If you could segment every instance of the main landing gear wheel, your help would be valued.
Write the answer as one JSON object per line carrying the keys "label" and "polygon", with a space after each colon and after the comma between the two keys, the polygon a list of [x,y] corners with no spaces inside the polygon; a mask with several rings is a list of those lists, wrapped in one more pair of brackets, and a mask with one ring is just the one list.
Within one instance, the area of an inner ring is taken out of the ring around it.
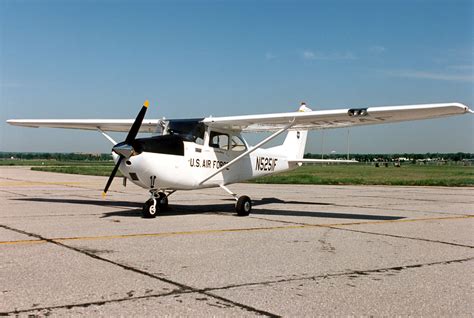
{"label": "main landing gear wheel", "polygon": [[236,204],[236,211],[238,216],[248,216],[250,213],[252,206],[251,199],[247,196],[244,195],[239,197]]}
{"label": "main landing gear wheel", "polygon": [[150,198],[150,199],[146,201],[143,207],[142,216],[145,218],[155,218],[157,214],[159,208],[157,202],[158,204],[158,200],[155,200]]}
{"label": "main landing gear wheel", "polygon": [[168,198],[165,193],[161,192],[159,192],[158,195],[158,197],[156,197],[156,201],[158,206],[159,211],[167,211],[168,209]]}

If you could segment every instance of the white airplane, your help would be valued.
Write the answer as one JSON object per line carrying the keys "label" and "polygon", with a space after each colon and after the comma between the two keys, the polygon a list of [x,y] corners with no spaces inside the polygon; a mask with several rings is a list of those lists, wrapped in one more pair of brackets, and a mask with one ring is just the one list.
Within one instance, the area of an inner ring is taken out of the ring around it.
{"label": "white airplane", "polygon": [[[112,153],[115,166],[106,184],[103,194],[105,196],[118,170],[127,178],[137,185],[148,190],[150,195],[143,208],[143,216],[149,218],[155,217],[159,211],[165,211],[168,206],[168,197],[177,190],[188,190],[215,187],[220,187],[234,197],[236,201],[235,209],[239,216],[248,216],[252,207],[251,199],[245,195],[239,196],[228,189],[227,185],[258,177],[288,170],[307,162],[332,162],[336,160],[303,159],[308,130],[346,127],[435,118],[474,112],[461,103],[430,104],[312,111],[303,102],[298,112],[279,113],[271,114],[174,120],[144,120],[145,114],[150,102],[146,100],[136,119],[71,119],[55,120],[51,119],[39,120],[33,119],[7,120],[8,124],[30,127],[44,127],[95,130],[99,131],[113,144]],[[253,146],[249,146],[240,132],[271,132],[272,134]],[[261,147],[285,131],[287,134],[283,144],[265,149]],[[104,131],[121,132],[129,132],[124,142],[117,143]],[[156,134],[148,138],[136,138],[139,132],[148,132]],[[338,160],[335,162],[355,162],[350,160]]]}

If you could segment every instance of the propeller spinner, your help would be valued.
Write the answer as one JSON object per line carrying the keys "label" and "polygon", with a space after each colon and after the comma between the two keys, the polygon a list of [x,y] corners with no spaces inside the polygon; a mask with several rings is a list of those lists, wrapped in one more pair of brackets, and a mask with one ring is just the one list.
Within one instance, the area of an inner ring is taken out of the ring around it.
{"label": "propeller spinner", "polygon": [[124,158],[129,158],[133,154],[134,150],[131,144],[135,139],[138,133],[146,113],[150,101],[146,100],[143,105],[134,122],[125,140],[115,145],[112,149],[112,151],[118,154],[119,158],[109,178],[102,194],[104,198],[114,178],[121,163]]}

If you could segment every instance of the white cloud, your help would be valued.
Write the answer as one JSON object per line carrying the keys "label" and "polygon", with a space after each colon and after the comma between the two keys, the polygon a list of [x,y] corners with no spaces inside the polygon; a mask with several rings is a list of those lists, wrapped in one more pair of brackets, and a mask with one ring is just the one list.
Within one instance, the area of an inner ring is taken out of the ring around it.
{"label": "white cloud", "polygon": [[301,58],[308,60],[352,60],[356,59],[356,56],[351,52],[329,52],[329,53],[318,51],[304,50],[301,54]]}
{"label": "white cloud", "polygon": [[272,54],[274,53],[268,52],[265,54],[265,59],[270,60],[272,60],[276,58],[276,55]]}
{"label": "white cloud", "polygon": [[305,59],[312,60],[310,59],[315,59],[315,55],[312,51],[306,50],[302,52],[302,57]]}
{"label": "white cloud", "polygon": [[369,48],[369,51],[375,54],[382,54],[388,50],[383,46],[378,45],[374,45]]}
{"label": "white cloud", "polygon": [[409,78],[424,79],[433,80],[456,81],[470,82],[474,81],[474,74],[463,74],[443,73],[439,73],[423,71],[411,70],[402,70],[400,71],[387,71],[388,75],[398,77]]}

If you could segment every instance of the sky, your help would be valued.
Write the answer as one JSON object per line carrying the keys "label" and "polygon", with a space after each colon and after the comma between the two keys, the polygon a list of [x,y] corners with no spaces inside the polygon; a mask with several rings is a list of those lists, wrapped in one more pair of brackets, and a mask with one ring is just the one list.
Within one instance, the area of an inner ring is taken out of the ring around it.
{"label": "sky", "polygon": [[[15,118],[135,118],[145,98],[151,100],[147,118],[188,118],[269,113],[295,111],[303,100],[314,110],[375,106],[446,102],[461,102],[474,108],[474,1],[449,0],[311,1],[130,1],[100,0],[22,1],[0,0],[0,151],[51,152],[109,152],[112,146],[99,132],[41,128],[37,129],[9,126],[4,121]],[[306,150],[313,153],[346,152],[348,133],[350,152],[358,153],[474,152],[474,114],[447,118],[365,127],[310,132]],[[265,136],[260,134],[246,136],[253,145]],[[126,137],[122,134],[113,134],[119,141]]]}

